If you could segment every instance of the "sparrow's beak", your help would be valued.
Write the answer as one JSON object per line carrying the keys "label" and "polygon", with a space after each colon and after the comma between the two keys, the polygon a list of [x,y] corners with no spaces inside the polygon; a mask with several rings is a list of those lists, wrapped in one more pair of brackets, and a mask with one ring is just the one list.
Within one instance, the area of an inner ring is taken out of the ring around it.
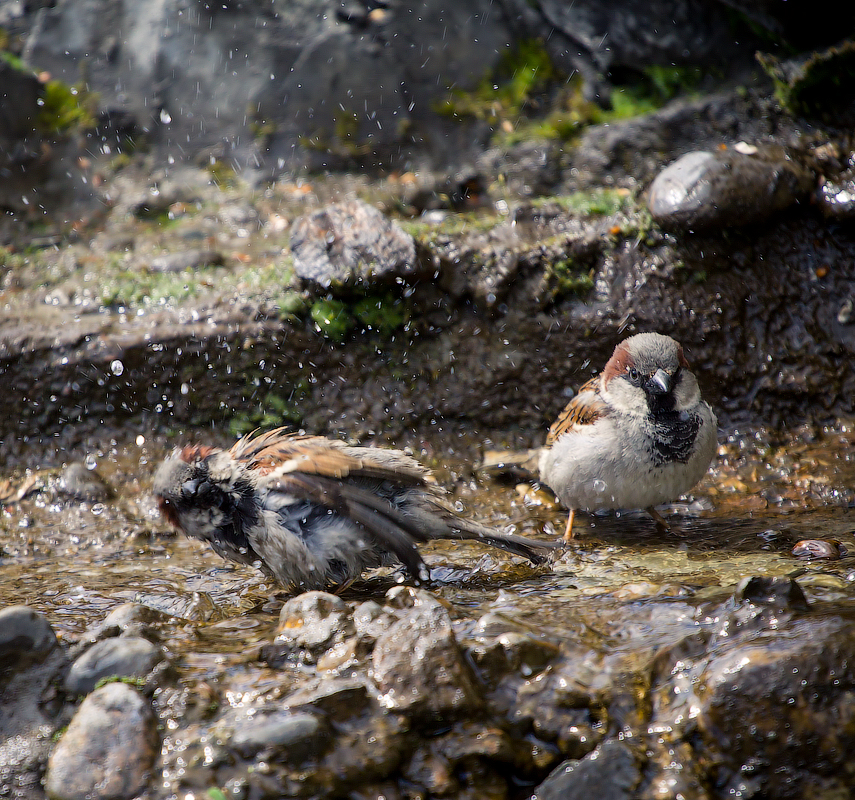
{"label": "sparrow's beak", "polygon": [[668,394],[672,389],[673,376],[660,368],[648,379],[647,384],[648,392],[652,394]]}

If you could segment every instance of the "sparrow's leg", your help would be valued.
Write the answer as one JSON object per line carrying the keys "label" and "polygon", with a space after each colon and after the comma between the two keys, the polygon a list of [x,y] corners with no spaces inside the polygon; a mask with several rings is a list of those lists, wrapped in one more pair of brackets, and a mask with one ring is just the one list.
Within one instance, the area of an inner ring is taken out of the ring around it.
{"label": "sparrow's leg", "polygon": [[564,542],[569,542],[573,537],[573,530],[572,530],[574,521],[575,511],[574,509],[570,509],[569,513],[566,527],[563,539]]}
{"label": "sparrow's leg", "polygon": [[653,507],[646,508],[646,512],[653,518],[660,533],[665,533],[671,530],[670,526],[667,522]]}

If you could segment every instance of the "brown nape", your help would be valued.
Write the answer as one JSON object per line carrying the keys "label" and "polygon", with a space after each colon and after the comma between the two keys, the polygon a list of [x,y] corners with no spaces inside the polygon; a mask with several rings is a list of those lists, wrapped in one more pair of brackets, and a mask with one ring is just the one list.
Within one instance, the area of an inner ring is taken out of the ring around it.
{"label": "brown nape", "polygon": [[629,347],[626,340],[618,345],[602,372],[604,385],[606,385],[612,378],[625,373],[630,367],[634,366],[634,360],[629,351]]}
{"label": "brown nape", "polygon": [[206,458],[212,454],[217,448],[199,445],[186,445],[180,452],[180,457],[184,462],[189,463]]}
{"label": "brown nape", "polygon": [[173,503],[166,498],[162,497],[158,497],[158,507],[163,517],[174,527],[181,530],[178,513]]}

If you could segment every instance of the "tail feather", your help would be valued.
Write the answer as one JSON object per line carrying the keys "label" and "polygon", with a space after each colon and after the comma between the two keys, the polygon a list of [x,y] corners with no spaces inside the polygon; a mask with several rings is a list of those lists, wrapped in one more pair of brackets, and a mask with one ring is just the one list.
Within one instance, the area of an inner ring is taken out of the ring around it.
{"label": "tail feather", "polygon": [[429,501],[436,509],[408,508],[407,513],[420,520],[423,526],[431,532],[430,538],[441,538],[459,540],[471,540],[480,541],[523,557],[537,565],[545,562],[551,553],[560,548],[560,544],[553,542],[541,542],[517,535],[500,532],[483,524],[460,517],[454,510],[438,497],[430,497]]}

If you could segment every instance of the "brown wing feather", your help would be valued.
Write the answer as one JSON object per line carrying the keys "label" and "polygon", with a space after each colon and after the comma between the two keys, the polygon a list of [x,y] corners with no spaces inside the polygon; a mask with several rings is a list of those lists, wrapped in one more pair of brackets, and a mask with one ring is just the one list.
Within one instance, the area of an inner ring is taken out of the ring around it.
{"label": "brown wing feather", "polygon": [[547,447],[552,445],[559,437],[575,426],[591,424],[607,412],[607,406],[600,394],[600,377],[596,376],[585,383],[567,405],[549,430],[546,441]]}
{"label": "brown wing feather", "polygon": [[251,434],[238,441],[232,448],[232,455],[237,459],[245,462],[260,474],[266,474],[281,467],[285,462],[295,462],[290,472],[324,476],[341,480],[355,477],[387,481],[400,486],[425,486],[429,473],[419,463],[402,453],[371,448],[350,447],[341,442],[316,436],[307,436],[292,434],[280,428],[261,434]]}

